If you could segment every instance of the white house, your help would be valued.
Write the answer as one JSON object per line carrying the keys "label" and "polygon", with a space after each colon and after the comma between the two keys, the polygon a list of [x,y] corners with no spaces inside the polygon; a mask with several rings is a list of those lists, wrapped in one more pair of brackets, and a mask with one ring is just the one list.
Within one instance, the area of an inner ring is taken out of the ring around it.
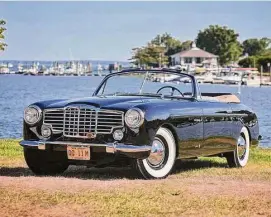
{"label": "white house", "polygon": [[178,65],[185,66],[186,68],[190,67],[193,68],[199,66],[203,66],[209,68],[213,68],[218,66],[218,56],[215,55],[211,53],[205,51],[199,48],[197,48],[195,42],[193,42],[191,49],[187,50],[171,55],[171,62],[173,66]]}

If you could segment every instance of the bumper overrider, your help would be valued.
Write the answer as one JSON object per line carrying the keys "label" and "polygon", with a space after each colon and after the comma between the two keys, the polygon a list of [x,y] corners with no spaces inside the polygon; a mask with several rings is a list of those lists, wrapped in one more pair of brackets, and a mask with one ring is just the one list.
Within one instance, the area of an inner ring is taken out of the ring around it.
{"label": "bumper overrider", "polygon": [[114,142],[116,143],[113,143],[100,144],[92,143],[73,142],[65,141],[38,141],[26,140],[22,140],[20,143],[21,146],[26,147],[32,148],[36,148],[40,150],[46,150],[49,146],[53,145],[57,145],[67,147],[67,146],[82,147],[104,147],[106,152],[107,153],[124,155],[130,158],[135,158],[142,159],[147,158],[150,154],[151,150],[151,146],[144,145],[142,146],[129,145],[127,144]]}

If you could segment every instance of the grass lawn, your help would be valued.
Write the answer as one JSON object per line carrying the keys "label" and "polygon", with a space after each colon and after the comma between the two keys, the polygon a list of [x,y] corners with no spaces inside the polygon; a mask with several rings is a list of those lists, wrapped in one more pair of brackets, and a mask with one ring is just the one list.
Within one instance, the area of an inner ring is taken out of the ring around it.
{"label": "grass lawn", "polygon": [[175,171],[165,180],[139,180],[132,170],[128,168],[107,168],[101,169],[78,167],[72,167],[60,177],[42,177],[34,176],[27,168],[23,160],[22,149],[18,144],[18,140],[0,140],[0,216],[130,216],[258,216],[271,216],[271,149],[254,148],[251,152],[249,164],[245,168],[239,169],[228,169],[224,158],[202,158],[191,161],[178,161]]}

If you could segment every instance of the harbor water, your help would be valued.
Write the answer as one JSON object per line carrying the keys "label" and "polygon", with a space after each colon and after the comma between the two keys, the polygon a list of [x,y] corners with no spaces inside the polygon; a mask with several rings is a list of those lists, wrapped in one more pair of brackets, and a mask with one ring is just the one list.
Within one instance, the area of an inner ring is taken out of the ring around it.
{"label": "harbor water", "polygon": [[[34,102],[43,100],[56,99],[78,98],[91,96],[93,92],[103,77],[95,76],[71,77],[67,76],[63,77],[45,76],[34,76],[12,75],[0,75],[0,138],[22,138],[22,129],[23,111],[26,106]],[[241,102],[252,108],[257,113],[260,127],[260,133],[263,138],[261,142],[261,147],[271,147],[271,135],[269,134],[271,131],[271,89],[267,87],[249,87],[245,86],[240,88],[237,86],[215,85],[209,84],[204,84],[200,86],[202,92],[227,92],[236,93],[241,90]]]}

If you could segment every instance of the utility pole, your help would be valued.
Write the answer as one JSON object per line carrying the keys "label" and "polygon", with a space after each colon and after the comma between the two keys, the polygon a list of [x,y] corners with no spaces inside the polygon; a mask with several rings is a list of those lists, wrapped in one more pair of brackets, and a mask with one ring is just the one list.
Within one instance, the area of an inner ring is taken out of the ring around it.
{"label": "utility pole", "polygon": [[271,83],[271,66],[270,61],[267,65],[269,68],[269,73],[270,79],[269,80]]}
{"label": "utility pole", "polygon": [[263,70],[263,66],[261,65],[260,78],[260,88],[262,85],[262,76]]}
{"label": "utility pole", "polygon": [[[159,68],[161,68],[161,64],[162,60],[161,62],[162,56],[161,50],[159,53]],[[161,37],[159,33],[158,37],[159,35],[159,50],[161,47]]]}

